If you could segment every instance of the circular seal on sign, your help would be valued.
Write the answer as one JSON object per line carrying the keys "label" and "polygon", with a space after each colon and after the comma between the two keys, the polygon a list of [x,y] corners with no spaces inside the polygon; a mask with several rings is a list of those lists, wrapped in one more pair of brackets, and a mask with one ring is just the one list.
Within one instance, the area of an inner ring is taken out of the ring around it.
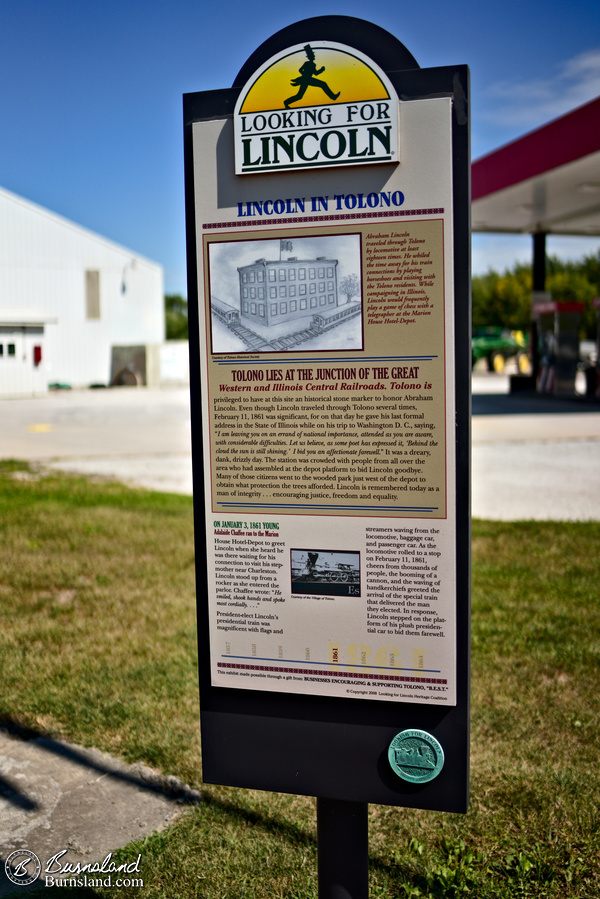
{"label": "circular seal on sign", "polygon": [[20,849],[12,852],[7,858],[5,862],[5,871],[8,878],[12,883],[21,886],[27,886],[34,882],[40,875],[42,868],[40,860],[36,854],[29,850],[25,849]]}
{"label": "circular seal on sign", "polygon": [[444,764],[444,752],[438,740],[430,734],[421,730],[405,730],[394,737],[390,744],[388,751],[388,757],[391,767],[398,776],[404,780],[413,783],[426,783],[438,776]]}

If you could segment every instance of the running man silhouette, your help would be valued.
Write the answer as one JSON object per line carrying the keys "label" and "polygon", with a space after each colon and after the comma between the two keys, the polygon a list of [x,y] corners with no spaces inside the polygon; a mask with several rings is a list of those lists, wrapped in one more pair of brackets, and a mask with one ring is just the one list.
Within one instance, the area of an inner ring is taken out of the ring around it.
{"label": "running man silhouette", "polygon": [[289,108],[290,104],[302,99],[308,87],[311,86],[321,88],[331,100],[336,100],[339,96],[341,92],[333,93],[326,82],[317,79],[313,76],[320,75],[325,69],[324,65],[318,69],[315,64],[315,55],[311,46],[308,44],[303,48],[308,58],[299,69],[300,76],[292,80],[291,84],[299,87],[298,93],[284,101],[285,108]]}

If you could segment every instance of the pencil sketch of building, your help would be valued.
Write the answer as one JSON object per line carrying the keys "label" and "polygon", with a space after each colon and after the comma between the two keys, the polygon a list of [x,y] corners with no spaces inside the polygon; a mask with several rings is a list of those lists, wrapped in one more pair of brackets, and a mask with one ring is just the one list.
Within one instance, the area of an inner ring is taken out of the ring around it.
{"label": "pencil sketch of building", "polygon": [[[282,259],[282,251],[292,251],[292,241],[271,238],[264,240],[217,242],[209,244],[211,331],[213,352],[236,352],[242,346],[254,352],[288,351],[304,345],[314,349],[360,349],[362,345],[362,304],[360,298],[360,277],[354,273],[360,270],[361,255],[359,234],[298,238],[294,242],[304,251]],[[353,295],[344,289],[344,283],[353,277],[359,286]]]}
{"label": "pencil sketch of building", "polygon": [[326,312],[337,305],[338,292],[337,285],[337,260],[324,257],[299,260],[296,256],[284,260],[268,261],[264,258],[238,268],[240,287],[240,310],[243,319],[268,326],[297,320],[320,312]]}

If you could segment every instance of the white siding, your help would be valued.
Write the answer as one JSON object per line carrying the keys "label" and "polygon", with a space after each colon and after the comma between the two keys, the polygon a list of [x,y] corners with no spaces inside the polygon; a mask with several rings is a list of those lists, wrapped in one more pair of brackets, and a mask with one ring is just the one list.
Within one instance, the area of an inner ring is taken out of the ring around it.
{"label": "white siding", "polygon": [[[0,320],[3,308],[34,308],[57,319],[57,324],[45,326],[44,350],[48,380],[80,386],[96,383],[107,384],[110,376],[111,346],[161,343],[164,339],[163,273],[160,266],[19,197],[0,189]],[[100,319],[88,319],[86,313],[86,274],[87,270],[99,272]]]}

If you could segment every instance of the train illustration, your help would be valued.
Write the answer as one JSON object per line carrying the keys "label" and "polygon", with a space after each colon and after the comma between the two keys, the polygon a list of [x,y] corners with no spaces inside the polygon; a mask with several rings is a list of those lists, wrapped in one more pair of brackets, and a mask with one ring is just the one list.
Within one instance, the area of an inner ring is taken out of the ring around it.
{"label": "train illustration", "polygon": [[335,560],[335,553],[323,553],[306,551],[292,559],[292,581],[323,583],[360,583],[360,572],[357,565]]}

